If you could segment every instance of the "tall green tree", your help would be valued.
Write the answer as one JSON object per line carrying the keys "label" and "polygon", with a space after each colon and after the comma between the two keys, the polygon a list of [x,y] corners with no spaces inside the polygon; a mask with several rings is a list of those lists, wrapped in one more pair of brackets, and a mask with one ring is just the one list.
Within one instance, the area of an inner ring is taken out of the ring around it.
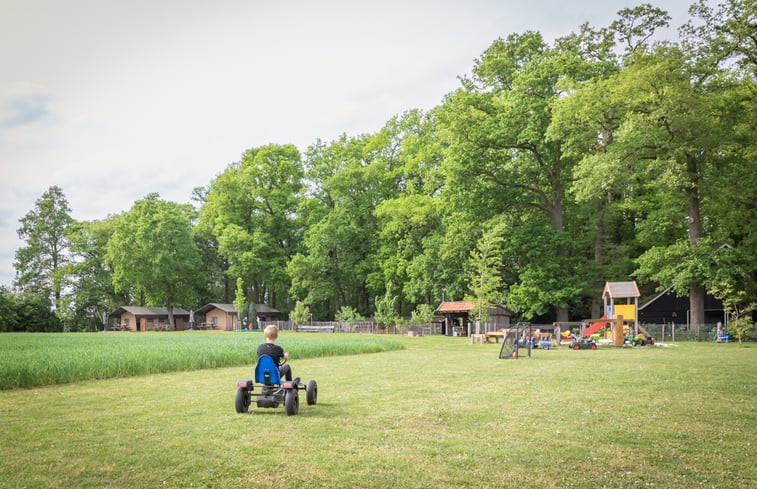
{"label": "tall green tree", "polygon": [[503,231],[497,227],[493,227],[485,232],[478,242],[475,250],[471,252],[469,263],[469,277],[472,295],[470,299],[474,302],[475,306],[471,314],[476,317],[475,334],[481,334],[480,326],[488,320],[488,310],[497,304],[504,304],[503,276],[502,249],[503,237],[499,234]]}
{"label": "tall green tree", "polygon": [[[479,222],[501,215],[522,215],[536,209],[544,226],[530,238],[554,245],[553,249],[518,274],[517,282],[512,285],[512,305],[519,310],[531,309],[532,303],[538,303],[537,309],[553,308],[556,320],[568,321],[568,307],[574,298],[576,283],[582,279],[580,271],[573,267],[570,235],[566,225],[566,191],[576,159],[563,152],[563,141],[548,135],[553,108],[562,95],[559,85],[561,78],[582,76],[573,60],[574,52],[565,52],[563,45],[549,46],[538,32],[528,32],[495,41],[476,62],[471,78],[463,78],[463,88],[449,96],[442,111],[444,126],[450,138],[450,149],[447,162],[449,178],[445,191],[453,194],[450,201]],[[543,289],[550,289],[550,295],[533,294]],[[474,237],[482,235],[480,228]]]}
{"label": "tall green tree", "polygon": [[82,221],[73,223],[68,229],[67,235],[72,259],[66,268],[66,275],[69,286],[69,301],[71,309],[70,329],[103,329],[102,317],[119,305],[130,303],[131,297],[127,292],[116,293],[113,283],[113,270],[106,261],[107,245],[116,230],[119,217],[113,216],[99,221]]}
{"label": "tall green tree", "polygon": [[131,209],[117,220],[116,229],[107,245],[106,261],[113,270],[113,284],[117,292],[133,291],[139,296],[143,296],[148,305],[160,305],[167,307],[170,327],[175,328],[173,306],[187,306],[193,303],[196,297],[195,281],[199,273],[200,259],[193,237],[192,220],[194,211],[191,206],[161,200],[158,194],[153,193],[136,202]]}
{"label": "tall green tree", "polygon": [[[213,224],[210,219],[198,219],[194,227],[195,243],[200,253],[201,259],[201,268],[202,284],[199,291],[198,303],[202,304],[214,302],[231,303],[233,299],[234,287],[234,277],[230,277],[226,272],[230,266],[229,260],[220,254],[218,240],[213,231]],[[210,186],[210,182],[206,187],[198,187],[193,190],[192,199],[196,208],[203,212]]]}
{"label": "tall green tree", "polygon": [[70,260],[70,256],[66,234],[68,228],[73,222],[67,200],[61,189],[52,185],[35,203],[35,208],[27,213],[20,221],[21,225],[17,232],[19,237],[26,244],[16,251],[14,264],[16,271],[15,286],[23,291],[44,297],[57,308],[60,304],[64,280],[63,269]]}
{"label": "tall green tree", "polygon": [[8,332],[17,331],[21,328],[18,319],[17,303],[14,294],[4,286],[0,286],[0,332]]}
{"label": "tall green tree", "polygon": [[378,259],[378,240],[379,224],[375,214],[376,207],[382,202],[397,195],[402,182],[401,143],[402,128],[393,118],[379,133],[349,138],[345,136],[328,144],[320,142],[310,148],[307,155],[308,177],[313,183],[312,192],[301,211],[306,223],[302,252],[294,256],[287,267],[292,280],[291,294],[309,303],[318,317],[332,317],[345,304],[365,314],[370,312],[373,297],[384,290],[385,282]]}
{"label": "tall green tree", "polygon": [[730,148],[736,143],[734,128],[741,124],[745,105],[735,102],[728,94],[730,82],[698,83],[683,52],[675,47],[660,47],[652,52],[636,55],[615,81],[623,87],[629,110],[615,140],[616,161],[634,161],[644,189],[644,204],[649,211],[638,226],[638,237],[647,250],[639,257],[639,279],[657,281],[663,287],[672,285],[678,294],[689,294],[692,325],[704,324],[705,283],[710,269],[702,261],[713,252],[717,243],[712,241],[722,239],[718,217],[728,206],[712,205],[720,201],[723,188],[716,184],[719,174],[733,172]]}
{"label": "tall green tree", "polygon": [[657,30],[667,27],[670,17],[666,12],[647,4],[619,11],[618,17],[609,27],[596,29],[584,24],[579,32],[557,40],[565,52],[573,53],[573,62],[582,76],[564,78],[560,84],[564,92],[554,107],[548,137],[562,142],[564,154],[578,161],[573,173],[573,179],[568,188],[568,195],[576,207],[573,234],[581,242],[576,244],[589,260],[580,267],[590,276],[591,317],[599,317],[601,310],[600,294],[606,280],[627,280],[636,267],[632,257],[638,248],[632,223],[638,221],[633,206],[627,205],[628,199],[633,197],[637,177],[634,166],[627,161],[619,161],[611,151],[616,135],[628,111],[624,87],[617,83],[617,75],[623,68],[623,62],[636,53],[647,52],[650,40]]}
{"label": "tall green tree", "polygon": [[698,79],[704,79],[712,74],[736,68],[751,80],[757,79],[757,37],[755,33],[757,13],[757,4],[752,0],[727,0],[719,3],[714,7],[706,0],[699,0],[689,8],[693,18],[681,27],[680,31],[683,51],[690,56]]}
{"label": "tall green tree", "polygon": [[444,235],[443,221],[444,211],[439,194],[444,184],[444,178],[440,170],[444,147],[443,141],[438,133],[436,117],[433,111],[426,114],[419,111],[410,111],[395,119],[400,149],[398,157],[401,170],[398,175],[399,191],[397,195],[383,200],[376,206],[375,213],[378,220],[378,260],[386,283],[390,282],[398,284],[398,298],[405,314],[411,311],[414,304],[438,302],[441,298],[441,291],[450,281],[446,274],[453,268],[442,263],[441,252]]}
{"label": "tall green tree", "polygon": [[244,294],[243,279],[239,276],[236,281],[235,297],[233,303],[235,309],[237,312],[238,325],[242,325],[242,319],[245,315],[245,309],[246,299]]}
{"label": "tall green tree", "polygon": [[291,257],[299,248],[301,237],[301,227],[297,212],[304,188],[301,155],[294,145],[268,145],[244,151],[240,161],[231,165],[210,184],[200,215],[200,227],[211,231],[218,244],[218,252],[228,264],[226,272],[229,277],[242,277],[245,285],[245,295],[254,303],[269,303],[276,307],[287,306],[290,280],[286,272],[286,266]]}

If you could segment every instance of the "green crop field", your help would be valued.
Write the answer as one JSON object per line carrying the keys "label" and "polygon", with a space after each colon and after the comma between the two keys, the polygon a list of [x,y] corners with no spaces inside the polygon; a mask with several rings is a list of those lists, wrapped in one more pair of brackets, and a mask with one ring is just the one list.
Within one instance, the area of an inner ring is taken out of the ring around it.
{"label": "green crop field", "polygon": [[[748,488],[757,487],[757,347],[751,345],[684,343],[668,348],[535,351],[534,357],[500,361],[496,344],[472,345],[464,338],[428,337],[391,337],[406,348],[374,353],[290,359],[295,375],[319,381],[318,405],[301,404],[298,416],[286,417],[283,408],[234,413],[235,380],[250,377],[253,364],[6,390],[0,392],[0,488],[94,487],[133,488],[260,488],[264,487],[359,488]],[[282,340],[295,342],[385,340],[384,336],[284,334]]]}
{"label": "green crop field", "polygon": [[[178,333],[110,334],[94,333],[56,334],[34,333],[12,333],[0,334],[0,389],[38,386],[93,379],[103,379],[157,373],[241,365],[256,361],[256,347],[263,341],[261,333]],[[333,337],[320,335],[307,337],[292,335],[279,341],[294,357],[302,358],[383,351],[402,347],[401,343],[387,339],[369,338],[352,335],[335,341]]]}

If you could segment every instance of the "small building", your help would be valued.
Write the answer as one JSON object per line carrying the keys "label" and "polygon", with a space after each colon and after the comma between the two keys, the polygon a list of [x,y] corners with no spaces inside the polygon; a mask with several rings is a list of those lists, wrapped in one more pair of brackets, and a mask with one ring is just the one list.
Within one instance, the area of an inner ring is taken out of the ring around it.
{"label": "small building", "polygon": [[[459,335],[467,335],[475,331],[475,324],[471,324],[471,321],[475,321],[475,318],[470,318],[470,313],[475,307],[475,303],[471,301],[451,301],[447,302],[442,302],[435,312],[443,317],[441,328],[441,333],[448,336]],[[512,313],[507,309],[498,305],[488,309],[487,313],[489,317],[485,324],[480,325],[480,331],[483,333],[509,327]]]}
{"label": "small building", "polygon": [[[169,329],[169,315],[166,307],[121,306],[112,312],[107,316],[108,320],[109,329],[129,331],[165,331]],[[175,330],[185,330],[189,328],[189,320],[190,312],[174,306],[173,311]]]}
{"label": "small building", "polygon": [[239,328],[237,320],[237,314],[236,310],[232,304],[209,303],[198,309],[195,313],[195,322],[198,316],[202,316],[201,321],[196,325],[203,329],[207,328],[214,329],[218,329],[228,331],[232,331]]}
{"label": "small building", "polygon": [[[238,314],[233,304],[210,303],[196,310],[195,315],[205,317],[198,325],[205,328],[227,331],[231,331],[241,329],[238,319]],[[276,309],[263,304],[255,304],[255,309],[257,313],[257,318],[250,318],[250,322],[256,323],[280,319],[281,313]]]}
{"label": "small building", "polygon": [[[639,307],[638,312],[640,321],[647,324],[667,324],[672,323],[689,325],[690,301],[688,295],[680,297],[674,294],[671,286]],[[706,292],[704,305],[705,315],[705,324],[715,324],[719,322],[727,325],[727,316],[722,302]]]}

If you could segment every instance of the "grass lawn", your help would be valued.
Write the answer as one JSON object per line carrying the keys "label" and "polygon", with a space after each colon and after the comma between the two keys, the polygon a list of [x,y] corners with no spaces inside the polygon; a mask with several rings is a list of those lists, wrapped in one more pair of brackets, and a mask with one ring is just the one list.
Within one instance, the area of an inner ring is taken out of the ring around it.
{"label": "grass lawn", "polygon": [[234,413],[235,381],[250,377],[251,366],[190,371],[26,389],[0,390],[0,487],[130,487],[159,487],[458,488],[563,488],[568,487],[757,488],[757,345],[682,343],[672,348],[535,351],[533,358],[498,360],[498,345],[471,345],[466,339],[438,337],[399,338],[408,348],[380,353],[290,360],[295,375],[318,380],[319,397],[317,406],[307,406],[302,397],[299,416],[287,417],[282,409],[251,409],[251,415]]}

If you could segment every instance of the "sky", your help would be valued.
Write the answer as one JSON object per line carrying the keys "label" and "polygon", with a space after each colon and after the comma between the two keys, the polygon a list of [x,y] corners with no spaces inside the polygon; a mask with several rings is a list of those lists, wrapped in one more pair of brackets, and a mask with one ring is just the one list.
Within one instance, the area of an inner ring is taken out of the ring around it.
{"label": "sky", "polygon": [[[294,144],[303,152],[316,141],[376,132],[392,117],[411,109],[430,110],[456,89],[488,46],[497,39],[528,30],[539,31],[549,41],[577,30],[584,21],[595,27],[610,25],[618,10],[643,3],[623,0],[465,0],[386,0],[382,1],[332,0],[0,0],[0,285],[13,285],[15,251],[24,245],[17,234],[21,218],[34,209],[36,200],[51,186],[61,187],[75,220],[97,220],[129,210],[134,202],[155,191],[165,200],[188,203],[193,189],[207,185],[248,149],[268,144]],[[690,0],[651,0],[671,14],[673,29],[685,21]]]}

